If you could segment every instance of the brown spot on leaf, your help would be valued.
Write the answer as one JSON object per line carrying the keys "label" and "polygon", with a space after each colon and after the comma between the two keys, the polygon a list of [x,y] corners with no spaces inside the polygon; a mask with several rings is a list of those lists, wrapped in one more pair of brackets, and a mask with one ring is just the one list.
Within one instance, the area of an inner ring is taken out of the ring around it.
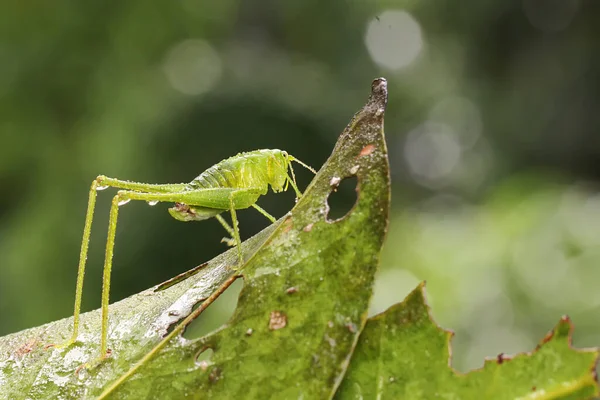
{"label": "brown spot on leaf", "polygon": [[292,286],[293,287],[289,287],[286,291],[287,294],[292,294],[297,292],[298,290],[297,288]]}
{"label": "brown spot on leaf", "polygon": [[542,340],[542,344],[545,344],[551,340],[554,335],[554,330],[551,330],[546,334]]}
{"label": "brown spot on leaf", "polygon": [[36,338],[32,338],[17,349],[14,354],[18,357],[22,357],[27,354],[31,352],[38,344],[38,340]]}
{"label": "brown spot on leaf", "polygon": [[284,328],[287,324],[287,317],[283,312],[279,311],[273,311],[270,313],[269,328],[271,330],[278,330]]}
{"label": "brown spot on leaf", "polygon": [[355,324],[350,322],[345,325],[349,332],[354,333],[358,332],[357,331],[357,328]]}
{"label": "brown spot on leaf", "polygon": [[375,150],[375,146],[373,144],[369,144],[363,148],[359,154],[360,157],[366,156],[370,154]]}
{"label": "brown spot on leaf", "polygon": [[310,232],[312,229],[314,224],[313,223],[311,223],[307,225],[303,228],[304,233],[305,232]]}
{"label": "brown spot on leaf", "polygon": [[86,364],[81,364],[83,365],[79,365],[75,370],[74,375],[78,377],[81,372],[81,371],[86,369]]}
{"label": "brown spot on leaf", "polygon": [[215,383],[221,378],[222,374],[221,369],[217,367],[216,367],[212,369],[209,375],[209,380],[211,383]]}
{"label": "brown spot on leaf", "polygon": [[293,222],[291,217],[287,217],[283,223],[282,233],[287,233],[291,230],[293,226]]}
{"label": "brown spot on leaf", "polygon": [[502,364],[506,361],[509,361],[513,358],[510,356],[508,356],[503,353],[499,353],[501,354],[498,354],[497,359],[498,364]]}

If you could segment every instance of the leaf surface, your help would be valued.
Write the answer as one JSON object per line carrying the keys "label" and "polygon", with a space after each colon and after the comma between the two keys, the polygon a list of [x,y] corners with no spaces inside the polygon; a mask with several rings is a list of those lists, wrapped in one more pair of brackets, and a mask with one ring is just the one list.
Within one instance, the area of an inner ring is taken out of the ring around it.
{"label": "leaf surface", "polygon": [[[94,398],[159,342],[171,326],[190,313],[194,305],[211,295],[236,273],[243,277],[244,284],[235,313],[227,325],[201,339],[187,340],[178,336],[132,377],[116,387],[109,396],[116,399],[235,398],[253,399],[278,398],[331,398],[342,380],[366,317],[380,250],[387,226],[390,196],[387,154],[383,133],[383,115],[387,99],[387,86],[384,78],[373,81],[371,95],[365,107],[357,113],[340,137],[331,156],[305,191],[304,195],[289,214],[242,245],[247,262],[241,270],[233,271],[236,260],[234,251],[229,251],[209,262],[194,275],[178,283],[163,286],[164,290],[150,289],[110,306],[109,345],[113,352],[111,358],[96,368],[74,375],[75,368],[97,355],[100,327],[99,310],[83,314],[79,343],[66,349],[41,350],[42,344],[62,342],[72,330],[70,318],[0,338],[0,389],[14,398]],[[354,175],[358,178],[357,203],[342,219],[328,221],[328,197],[342,179]],[[208,361],[196,362],[197,355],[208,348],[214,352]]]}
{"label": "leaf surface", "polygon": [[452,333],[437,326],[430,317],[428,307],[425,302],[424,284],[420,284],[403,302],[368,320],[352,359],[350,368],[336,396],[337,399],[466,399],[586,399],[599,395],[595,369],[599,354],[597,349],[577,350],[571,347],[572,324],[565,316],[531,354],[519,354],[513,357],[500,355],[495,359],[487,360],[482,368],[463,375],[450,368],[450,350],[449,343]]}

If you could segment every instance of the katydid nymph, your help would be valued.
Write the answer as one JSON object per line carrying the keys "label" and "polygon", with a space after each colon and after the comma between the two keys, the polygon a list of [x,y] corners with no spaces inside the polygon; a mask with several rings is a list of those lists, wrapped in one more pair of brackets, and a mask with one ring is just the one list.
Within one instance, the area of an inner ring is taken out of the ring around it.
{"label": "katydid nymph", "polygon": [[[286,191],[291,185],[298,199],[302,194],[298,188],[291,162],[296,162],[314,173],[315,170],[284,151],[275,149],[263,149],[239,154],[224,160],[206,170],[189,183],[175,184],[149,184],[115,179],[100,175],[91,184],[79,262],[74,311],[73,330],[71,339],[57,347],[67,347],[77,341],[84,275],[96,199],[97,191],[112,187],[122,189],[113,198],[110,213],[103,276],[100,354],[96,363],[87,363],[92,366],[108,357],[109,351],[107,345],[109,290],[118,213],[119,207],[132,200],[141,200],[153,204],[160,202],[176,203],[169,211],[170,215],[179,221],[200,221],[214,217],[220,222],[231,237],[223,240],[230,246],[236,245],[239,263],[238,268],[243,265],[243,259],[236,210],[253,207],[274,223],[275,219],[255,203],[261,195],[267,194],[269,186],[276,193]],[[231,227],[220,214],[226,211],[230,211],[232,222]]]}

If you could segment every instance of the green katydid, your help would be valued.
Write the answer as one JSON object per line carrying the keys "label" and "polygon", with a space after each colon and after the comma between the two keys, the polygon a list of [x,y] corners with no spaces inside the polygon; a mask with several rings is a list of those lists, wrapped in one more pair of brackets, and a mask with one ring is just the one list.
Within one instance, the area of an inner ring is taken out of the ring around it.
{"label": "green katydid", "polygon": [[[90,190],[79,262],[74,311],[73,330],[71,339],[57,347],[67,347],[77,340],[86,261],[96,200],[97,191],[112,187],[121,189],[113,199],[110,211],[103,277],[100,355],[97,362],[104,360],[110,353],[107,345],[109,291],[116,229],[119,207],[132,200],[141,200],[153,204],[160,202],[176,203],[169,210],[170,215],[179,221],[200,221],[215,217],[232,237],[223,240],[230,246],[236,245],[240,268],[243,264],[243,259],[236,210],[252,207],[268,218],[273,223],[276,219],[256,204],[259,197],[266,194],[270,185],[274,193],[286,191],[291,184],[298,198],[302,195],[297,186],[291,162],[296,162],[316,174],[314,169],[284,151],[275,149],[264,149],[239,154],[224,160],[211,167],[187,184],[149,184],[120,180],[100,175],[92,183]],[[231,212],[232,226],[230,226],[220,214],[227,211]]]}

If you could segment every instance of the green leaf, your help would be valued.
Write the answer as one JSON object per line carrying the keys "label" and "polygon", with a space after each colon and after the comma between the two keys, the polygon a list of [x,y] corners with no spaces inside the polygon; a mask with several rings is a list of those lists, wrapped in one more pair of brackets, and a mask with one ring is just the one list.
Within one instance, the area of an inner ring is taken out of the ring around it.
{"label": "green leaf", "polygon": [[[111,387],[110,398],[145,398],[180,399],[184,397],[261,399],[268,398],[331,398],[342,380],[365,321],[380,250],[387,226],[390,195],[387,155],[383,133],[383,115],[387,99],[387,87],[384,78],[373,81],[371,97],[365,107],[357,113],[340,137],[331,156],[308,187],[303,197],[287,216],[244,243],[243,250],[248,263],[238,272],[229,268],[236,263],[235,253],[230,251],[214,259],[183,281],[151,289],[110,306],[109,344],[113,356],[98,367],[73,374],[79,365],[97,356],[100,328],[99,311],[84,314],[78,343],[66,349],[42,349],[44,344],[61,342],[69,337],[72,320],[66,319],[0,338],[0,390],[10,398],[91,398],[97,396],[161,341],[169,328],[191,312],[194,305],[220,290],[238,274],[245,279],[237,310],[228,324],[217,331],[198,340],[173,339],[153,358],[144,363],[130,379]],[[342,178],[358,176],[357,202],[347,215],[335,221],[328,220],[328,197]],[[206,362],[195,362],[197,355],[207,348],[213,349],[212,357]]]}
{"label": "green leaf", "polygon": [[587,399],[599,394],[595,371],[599,353],[597,349],[575,350],[570,347],[572,326],[567,317],[562,318],[554,330],[547,335],[532,354],[521,354],[511,357],[500,355],[495,359],[486,361],[482,368],[463,375],[450,368],[450,350],[449,343],[452,333],[439,328],[430,317],[426,302],[423,283],[401,303],[370,319],[362,333],[347,374],[336,396],[339,399],[431,399],[436,398],[459,399]]}

